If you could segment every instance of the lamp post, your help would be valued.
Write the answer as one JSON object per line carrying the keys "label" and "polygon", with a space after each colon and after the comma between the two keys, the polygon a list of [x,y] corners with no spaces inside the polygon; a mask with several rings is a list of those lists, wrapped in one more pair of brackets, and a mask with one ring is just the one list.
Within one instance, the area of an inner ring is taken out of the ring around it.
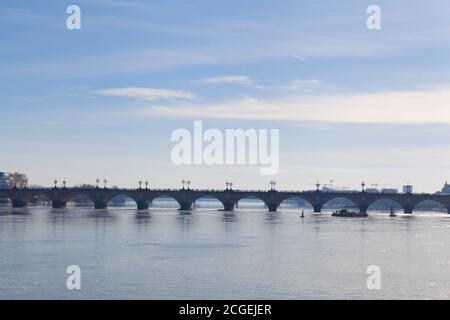
{"label": "lamp post", "polygon": [[275,190],[276,182],[273,180],[271,180],[270,183],[271,187],[271,191],[274,191]]}
{"label": "lamp post", "polygon": [[186,183],[187,183],[187,188],[189,191],[190,187],[191,181],[188,179]]}
{"label": "lamp post", "polygon": [[366,191],[365,190],[365,184],[364,180],[361,184],[362,192]]}
{"label": "lamp post", "polygon": [[319,181],[317,181],[316,186],[316,191],[319,191],[320,189],[320,185]]}
{"label": "lamp post", "polygon": [[185,184],[186,182],[184,178],[182,181],[182,187],[183,191],[185,188]]}
{"label": "lamp post", "polygon": [[63,187],[65,190],[66,186],[66,183],[65,178],[62,183],[63,183]]}
{"label": "lamp post", "polygon": [[96,180],[96,187],[98,190],[99,186],[100,180],[98,177]]}
{"label": "lamp post", "polygon": [[233,182],[231,181],[229,182],[230,190],[232,190],[233,186]]}
{"label": "lamp post", "polygon": [[229,183],[230,182],[226,181],[226,190],[229,190]]}
{"label": "lamp post", "polygon": [[138,181],[139,187],[139,189],[142,189],[142,180],[140,180]]}
{"label": "lamp post", "polygon": [[58,182],[56,178],[55,177],[54,183],[54,187],[56,190],[57,186],[57,182]]}
{"label": "lamp post", "polygon": [[147,179],[145,182],[145,189],[149,189],[148,188],[149,183]]}
{"label": "lamp post", "polygon": [[107,179],[105,179],[103,180],[104,186],[105,190],[107,187]]}

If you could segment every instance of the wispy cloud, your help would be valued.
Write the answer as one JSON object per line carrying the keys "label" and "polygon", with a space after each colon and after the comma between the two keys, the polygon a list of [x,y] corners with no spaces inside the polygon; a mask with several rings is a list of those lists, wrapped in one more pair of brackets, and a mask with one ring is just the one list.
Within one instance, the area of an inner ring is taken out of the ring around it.
{"label": "wispy cloud", "polygon": [[309,79],[305,80],[299,79],[295,79],[290,81],[285,85],[269,85],[259,84],[258,82],[247,76],[241,75],[237,75],[235,76],[223,76],[200,79],[193,80],[191,81],[196,83],[213,84],[232,84],[247,85],[252,87],[256,89],[265,90],[293,90],[307,92],[305,91],[310,91],[322,83],[316,79]]}
{"label": "wispy cloud", "polygon": [[176,106],[158,105],[152,106],[149,115],[154,115],[174,117],[207,118],[254,120],[307,121],[335,123],[362,123],[385,124],[450,124],[450,109],[448,105],[450,98],[450,87],[423,90],[383,92],[375,93],[361,93],[326,96],[298,95],[285,98],[265,101],[247,97],[240,100],[205,105],[181,104]]}
{"label": "wispy cloud", "polygon": [[290,56],[292,56],[292,57],[298,60],[302,61],[306,61],[306,59],[298,55],[294,54]]}
{"label": "wispy cloud", "polygon": [[195,82],[209,84],[252,84],[253,82],[249,77],[241,75],[238,75],[234,76],[223,76],[207,78],[195,80],[192,81]]}
{"label": "wispy cloud", "polygon": [[317,87],[321,83],[319,80],[315,79],[304,80],[298,79],[294,79],[296,80],[291,80],[287,86],[282,87],[282,88],[292,90],[313,89],[311,88]]}
{"label": "wispy cloud", "polygon": [[[205,17],[202,11],[196,10],[196,6],[181,2],[177,5],[171,4],[148,3],[144,1],[129,1],[95,0],[102,10],[90,10],[89,19],[84,22],[91,31],[84,35],[86,45],[92,49],[105,27],[127,40],[125,49],[115,38],[104,38],[106,44],[94,50],[83,50],[75,55],[70,36],[65,38],[66,33],[57,33],[60,47],[68,50],[47,53],[45,45],[39,48],[40,54],[17,62],[12,59],[3,59],[2,74],[25,75],[49,75],[69,77],[131,73],[141,73],[153,70],[191,66],[208,66],[237,63],[285,61],[296,59],[313,63],[315,57],[364,57],[377,58],[402,52],[409,55],[412,50],[419,48],[448,48],[448,39],[450,32],[447,19],[448,4],[439,4],[440,10],[435,10],[430,4],[417,2],[409,12],[402,10],[409,1],[401,1],[391,4],[387,12],[402,12],[383,16],[383,23],[389,26],[389,32],[371,33],[365,28],[365,10],[347,10],[347,6],[341,5],[333,7],[337,11],[332,15],[315,5],[308,10],[309,5],[293,1],[278,13],[308,12],[308,16],[301,17],[282,14],[270,14],[262,21],[244,13],[233,19],[229,16],[217,14]],[[0,25],[7,30],[18,24],[29,30],[41,29],[44,24],[52,25],[59,31],[61,27],[61,17],[57,13],[43,15],[41,10],[25,9],[19,10],[0,7]],[[20,43],[14,42],[14,37],[6,38],[4,44],[16,46],[22,53],[38,49],[33,46],[36,35],[31,32]],[[184,19],[176,19],[178,12],[181,17],[188,14],[196,23],[172,23]],[[164,41],[158,42],[131,41],[150,36]],[[420,25],[412,36],[410,31],[412,25]],[[161,19],[149,19],[150,12]],[[205,3],[202,7],[206,10],[213,4]],[[103,6],[117,9],[112,11],[104,10]],[[87,5],[95,1],[82,1]]]}
{"label": "wispy cloud", "polygon": [[176,90],[164,89],[153,88],[131,87],[127,87],[125,88],[120,88],[106,89],[95,91],[98,93],[103,95],[130,98],[134,98],[147,100],[168,99],[192,99],[196,96],[189,92]]}

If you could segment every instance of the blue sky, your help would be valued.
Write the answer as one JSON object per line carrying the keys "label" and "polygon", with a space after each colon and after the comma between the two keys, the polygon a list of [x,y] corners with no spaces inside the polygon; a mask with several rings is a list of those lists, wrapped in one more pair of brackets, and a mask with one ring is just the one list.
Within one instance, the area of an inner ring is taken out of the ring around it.
{"label": "blue sky", "polygon": [[[101,0],[79,1],[3,1],[0,6],[0,170],[26,172],[33,183],[49,185],[55,177],[76,184],[106,177],[113,184],[136,187],[138,179],[149,179],[154,186],[178,187],[182,178],[191,178],[194,187],[223,187],[226,179],[232,179],[237,187],[267,187],[273,177],[281,188],[308,189],[318,180],[356,188],[362,180],[388,187],[412,183],[417,191],[436,191],[450,175],[450,40],[449,2],[445,1],[186,1],[125,1]],[[212,128],[280,128],[280,173],[274,177],[259,176],[259,166],[175,166],[170,162],[171,132],[178,128],[192,129],[194,120],[203,120],[204,126]],[[382,30],[371,31],[366,28],[366,7],[375,3],[381,8]],[[73,3],[81,7],[82,30],[68,30],[66,8]]]}

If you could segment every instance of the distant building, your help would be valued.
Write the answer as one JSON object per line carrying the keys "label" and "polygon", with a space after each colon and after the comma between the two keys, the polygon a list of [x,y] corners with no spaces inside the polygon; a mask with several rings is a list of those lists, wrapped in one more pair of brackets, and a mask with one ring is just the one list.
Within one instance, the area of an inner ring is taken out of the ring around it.
{"label": "distant building", "polygon": [[450,194],[450,183],[449,185],[446,181],[440,193],[446,194]]}
{"label": "distant building", "polygon": [[398,193],[398,189],[392,188],[383,188],[381,191],[382,194],[396,194]]}
{"label": "distant building", "polygon": [[8,173],[0,172],[0,189],[17,187],[18,188],[27,188],[28,184],[28,178],[25,174],[17,173]]}
{"label": "distant building", "polygon": [[4,189],[7,188],[6,174],[4,172],[0,172],[0,189]]}
{"label": "distant building", "polygon": [[376,188],[366,188],[365,191],[366,193],[377,194],[379,193],[379,190]]}
{"label": "distant building", "polygon": [[413,193],[413,186],[411,185],[404,185],[403,188],[403,193]]}

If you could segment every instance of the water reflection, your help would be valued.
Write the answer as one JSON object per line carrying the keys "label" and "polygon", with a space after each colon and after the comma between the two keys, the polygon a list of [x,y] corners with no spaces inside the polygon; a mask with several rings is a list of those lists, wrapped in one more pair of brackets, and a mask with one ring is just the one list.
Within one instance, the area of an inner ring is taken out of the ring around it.
{"label": "water reflection", "polygon": [[68,216],[68,211],[64,209],[49,209],[48,211],[47,218],[52,224],[54,233],[56,231],[56,227],[61,225],[63,229],[67,219],[71,219]]}
{"label": "water reflection", "polygon": [[191,211],[185,211],[179,210],[178,213],[179,214],[175,216],[175,218],[179,227],[180,227],[180,230],[184,232],[189,231],[193,220],[194,220],[194,217]]}
{"label": "water reflection", "polygon": [[231,232],[233,231],[235,226],[238,222],[238,214],[237,214],[234,212],[221,211],[218,215],[219,215],[221,224],[222,224],[226,232]]}
{"label": "water reflection", "polygon": [[223,213],[218,215],[220,216],[222,221],[226,223],[231,223],[229,222],[236,223],[238,220],[238,214],[237,214],[234,212],[229,212],[223,211],[221,212]]}
{"label": "water reflection", "polygon": [[135,216],[134,217],[135,222],[138,227],[138,231],[146,231],[148,227],[152,222],[152,218],[153,219],[151,214],[147,209],[145,212],[141,210],[137,211]]}
{"label": "water reflection", "polygon": [[21,216],[29,216],[31,213],[32,208],[25,207],[27,208],[11,208],[7,211],[12,215]]}
{"label": "water reflection", "polygon": [[95,219],[95,221],[103,220],[106,221],[111,221],[116,220],[117,216],[112,212],[114,211],[110,211],[107,209],[102,209],[100,210],[90,210],[86,215],[87,218]]}
{"label": "water reflection", "polygon": [[272,225],[275,223],[280,221],[280,213],[276,212],[268,212],[265,216],[266,222]]}

